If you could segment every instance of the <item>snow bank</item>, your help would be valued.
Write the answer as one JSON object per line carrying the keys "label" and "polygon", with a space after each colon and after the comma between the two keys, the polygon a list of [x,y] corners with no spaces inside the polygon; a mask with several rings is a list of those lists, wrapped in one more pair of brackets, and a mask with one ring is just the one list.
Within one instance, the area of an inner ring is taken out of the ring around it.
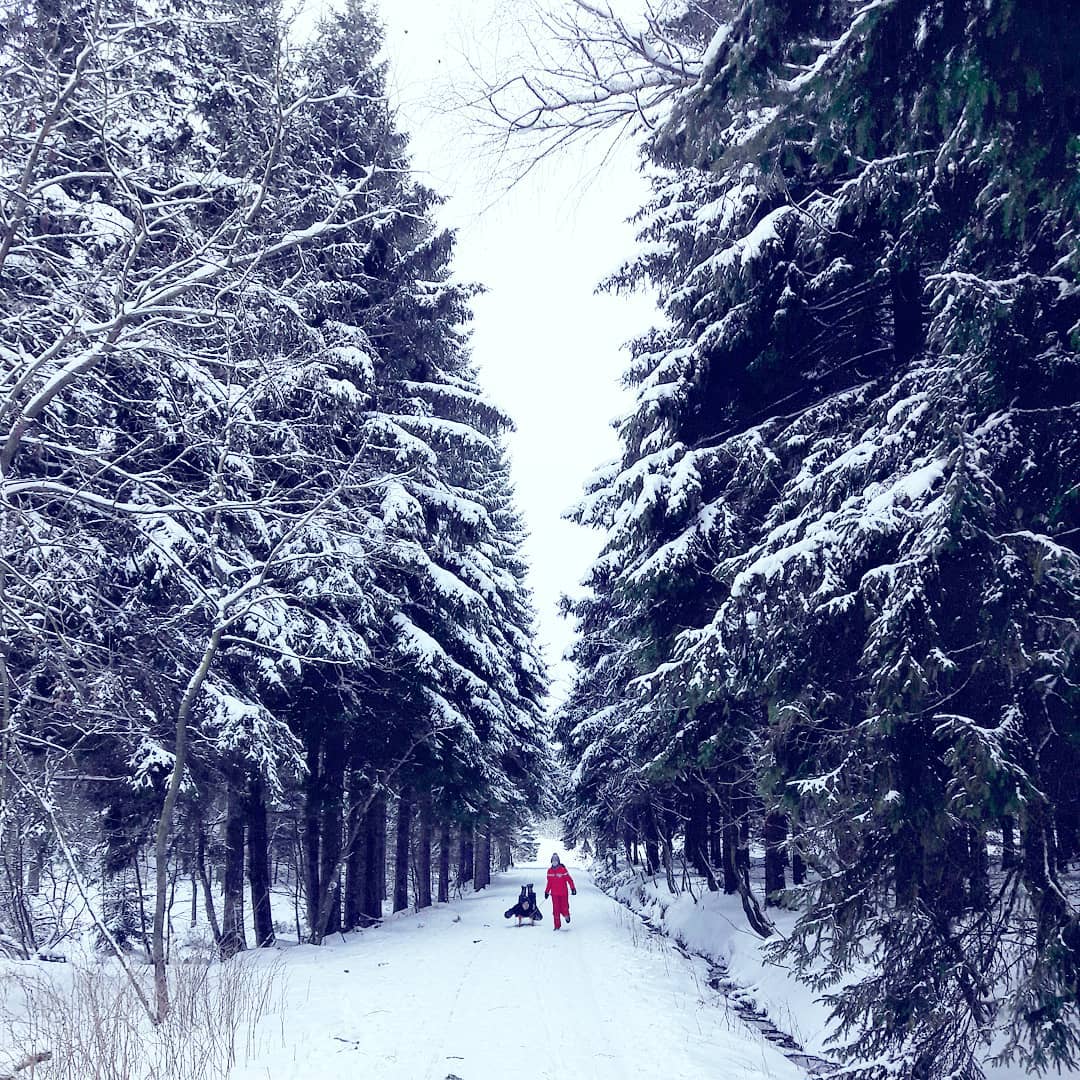
{"label": "snow bank", "polygon": [[[740,989],[734,996],[767,1015],[777,1027],[794,1037],[807,1051],[827,1058],[832,1050],[828,1042],[828,1010],[814,991],[796,979],[790,970],[767,960],[763,951],[767,943],[747,928],[739,897],[705,891],[701,882],[695,883],[694,889],[673,897],[662,880],[649,878],[641,873],[623,870],[616,874],[597,873],[597,883],[627,907],[647,917],[665,933],[690,950],[727,969],[730,978]],[[779,933],[786,933],[795,920],[795,913],[769,909]]]}

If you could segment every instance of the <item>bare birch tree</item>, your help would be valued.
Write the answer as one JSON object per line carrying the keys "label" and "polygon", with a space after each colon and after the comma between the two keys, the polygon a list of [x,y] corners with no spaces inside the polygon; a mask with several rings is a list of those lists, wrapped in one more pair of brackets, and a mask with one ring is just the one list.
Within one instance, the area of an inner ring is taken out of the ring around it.
{"label": "bare birch tree", "polygon": [[643,135],[655,129],[669,111],[675,98],[701,78],[710,41],[725,30],[713,14],[696,4],[644,4],[635,12],[606,0],[571,0],[536,8],[532,23],[523,30],[528,47],[516,62],[518,70],[493,74],[473,66],[478,84],[476,96],[483,104],[485,121],[506,144],[521,143],[529,160],[539,160],[580,137]]}

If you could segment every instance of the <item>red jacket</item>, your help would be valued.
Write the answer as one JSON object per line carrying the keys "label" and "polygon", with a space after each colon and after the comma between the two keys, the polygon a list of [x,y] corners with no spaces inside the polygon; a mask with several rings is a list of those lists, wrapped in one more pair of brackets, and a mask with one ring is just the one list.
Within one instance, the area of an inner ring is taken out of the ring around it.
{"label": "red jacket", "polygon": [[546,893],[554,896],[567,897],[569,890],[577,890],[570,874],[563,864],[548,868],[547,875]]}

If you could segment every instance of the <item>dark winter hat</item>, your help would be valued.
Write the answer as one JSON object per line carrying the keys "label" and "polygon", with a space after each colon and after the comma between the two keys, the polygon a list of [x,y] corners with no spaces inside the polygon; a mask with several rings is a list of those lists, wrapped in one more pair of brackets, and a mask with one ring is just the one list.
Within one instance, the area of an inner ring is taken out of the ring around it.
{"label": "dark winter hat", "polygon": [[560,865],[561,861],[559,856],[557,853],[553,853],[551,857],[551,865],[554,866]]}

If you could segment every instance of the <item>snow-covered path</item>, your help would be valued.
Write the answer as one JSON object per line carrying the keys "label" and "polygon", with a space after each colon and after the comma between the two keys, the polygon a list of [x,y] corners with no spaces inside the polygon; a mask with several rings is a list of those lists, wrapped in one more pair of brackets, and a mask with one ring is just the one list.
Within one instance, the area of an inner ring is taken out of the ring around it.
{"label": "snow-covered path", "polygon": [[542,866],[519,867],[499,876],[484,892],[415,915],[392,918],[379,928],[321,948],[301,947],[285,951],[285,1008],[263,1023],[259,1056],[236,1072],[236,1080],[500,1080],[518,1076],[534,1080],[632,1080],[770,1077],[791,1080],[804,1074],[727,1013],[697,967],[663,941],[646,934],[639,921],[596,888],[587,872],[568,859],[579,893],[571,898],[572,926],[553,933],[549,903],[544,902],[545,922],[519,928],[501,914],[514,903],[520,884],[532,882],[541,897],[550,844],[541,846]]}

